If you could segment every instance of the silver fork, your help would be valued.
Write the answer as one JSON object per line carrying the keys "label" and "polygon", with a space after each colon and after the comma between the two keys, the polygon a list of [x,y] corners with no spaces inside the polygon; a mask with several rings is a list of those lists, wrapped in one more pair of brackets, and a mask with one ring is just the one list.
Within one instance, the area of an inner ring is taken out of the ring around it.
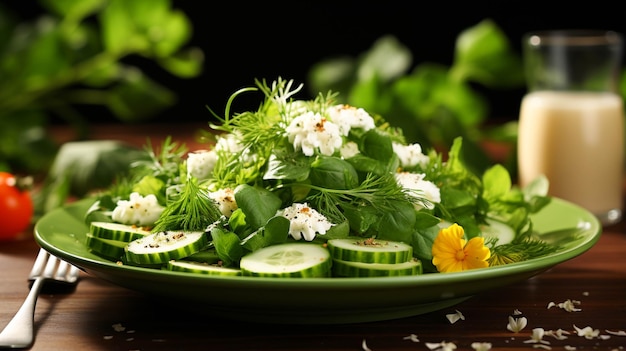
{"label": "silver fork", "polygon": [[26,348],[32,345],[34,338],[34,313],[38,295],[45,283],[46,287],[54,288],[58,291],[68,291],[76,286],[79,275],[79,269],[76,267],[52,255],[43,249],[40,250],[28,278],[32,284],[30,291],[22,305],[12,319],[0,333],[0,348]]}

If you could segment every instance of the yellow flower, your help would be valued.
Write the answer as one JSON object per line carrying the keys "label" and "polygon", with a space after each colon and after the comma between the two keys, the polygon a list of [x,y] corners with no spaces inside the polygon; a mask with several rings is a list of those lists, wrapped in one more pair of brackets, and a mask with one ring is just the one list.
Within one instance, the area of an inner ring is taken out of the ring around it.
{"label": "yellow flower", "polygon": [[491,254],[489,248],[485,246],[483,237],[475,237],[466,242],[464,238],[464,231],[462,227],[455,223],[449,227],[441,229],[434,241],[432,249],[432,253],[433,257],[432,262],[437,268],[438,272],[455,272],[478,268],[484,268],[489,266],[487,261]]}

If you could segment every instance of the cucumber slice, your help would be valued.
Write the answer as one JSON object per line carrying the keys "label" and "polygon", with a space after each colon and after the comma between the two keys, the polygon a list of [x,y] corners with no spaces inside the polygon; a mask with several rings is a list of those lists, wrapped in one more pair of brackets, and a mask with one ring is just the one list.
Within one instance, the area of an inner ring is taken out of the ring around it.
{"label": "cucumber slice", "polygon": [[329,251],[321,245],[310,243],[283,243],[262,248],[242,257],[240,264],[243,276],[270,277],[329,277],[332,263]]}
{"label": "cucumber slice", "polygon": [[510,243],[515,237],[515,232],[512,227],[505,223],[495,220],[491,219],[487,219],[487,225],[481,225],[480,228],[483,236],[486,240],[496,238],[498,239],[496,246]]}
{"label": "cucumber slice", "polygon": [[238,276],[242,275],[241,270],[235,268],[219,266],[215,264],[210,264],[201,262],[181,260],[170,260],[167,265],[167,269],[173,271],[195,273],[211,275],[224,276]]}
{"label": "cucumber slice", "polygon": [[185,258],[185,260],[211,264],[215,264],[220,260],[218,254],[214,248],[207,248],[209,249],[204,249],[189,256]]}
{"label": "cucumber slice", "polygon": [[333,259],[356,262],[390,264],[406,262],[412,259],[413,250],[412,246],[402,242],[382,240],[371,238],[344,238],[340,239],[331,239],[327,241],[328,248]]}
{"label": "cucumber slice", "polygon": [[173,259],[177,259],[184,258],[202,250],[208,245],[208,237],[206,233],[202,231],[160,231],[130,242],[125,249],[125,257],[127,262],[138,264],[163,264]]}
{"label": "cucumber slice", "polygon": [[111,259],[117,260],[121,258],[124,254],[124,250],[128,243],[127,242],[103,238],[97,237],[90,233],[86,233],[86,246],[93,252],[101,256]]}
{"label": "cucumber slice", "polygon": [[121,241],[128,242],[144,237],[151,234],[151,232],[142,227],[137,227],[137,226],[111,222],[90,222],[90,233],[96,237]]}
{"label": "cucumber slice", "polygon": [[400,263],[391,263],[387,264],[383,263],[369,263],[346,261],[334,259],[332,266],[332,275],[338,277],[370,277],[393,276],[399,276],[420,275],[423,271],[421,262],[417,259],[412,259],[408,261]]}

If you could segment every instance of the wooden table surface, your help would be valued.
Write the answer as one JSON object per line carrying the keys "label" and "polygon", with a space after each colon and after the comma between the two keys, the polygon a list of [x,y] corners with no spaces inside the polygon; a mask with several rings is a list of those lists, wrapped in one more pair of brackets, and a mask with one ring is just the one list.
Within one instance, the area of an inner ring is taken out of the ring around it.
{"label": "wooden table surface", "polygon": [[[263,350],[429,350],[430,343],[452,342],[460,350],[472,350],[473,342],[489,342],[494,350],[533,350],[538,344],[528,342],[535,327],[554,331],[561,329],[570,332],[567,339],[559,340],[551,336],[543,336],[544,347],[557,350],[613,350],[626,350],[626,222],[604,228],[598,243],[581,255],[528,280],[479,294],[453,307],[413,317],[387,321],[336,325],[274,325],[237,322],[217,319],[206,315],[194,315],[176,309],[175,304],[163,304],[140,293],[117,286],[82,272],[81,279],[75,291],[69,294],[40,295],[35,316],[37,335],[32,350]],[[4,326],[18,309],[28,292],[27,276],[39,248],[30,233],[25,233],[20,240],[0,243],[0,327]],[[526,328],[516,334],[507,330],[508,317],[517,309],[529,320]],[[558,307],[547,308],[551,302],[558,304],[569,300],[579,302],[580,311],[570,312]],[[576,335],[574,326],[581,328],[590,327],[599,331],[599,336],[589,339]],[[451,323],[445,316],[458,310],[466,319]],[[610,335],[607,331],[619,332]]]}

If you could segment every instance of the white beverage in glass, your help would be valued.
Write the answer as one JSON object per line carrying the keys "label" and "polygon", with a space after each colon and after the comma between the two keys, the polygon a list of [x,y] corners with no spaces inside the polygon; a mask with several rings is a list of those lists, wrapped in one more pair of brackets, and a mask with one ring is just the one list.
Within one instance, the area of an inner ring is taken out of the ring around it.
{"label": "white beverage in glass", "polygon": [[563,91],[535,91],[527,94],[522,100],[519,119],[518,148],[519,179],[520,185],[524,186],[541,174],[545,175],[550,183],[549,195],[578,204],[598,216],[603,223],[612,223],[621,218],[623,169],[624,165],[624,120],[622,99],[619,95],[609,92]]}
{"label": "white beverage in glass", "polygon": [[572,29],[529,32],[523,37],[524,63],[528,91],[522,100],[519,119],[518,142],[518,178],[520,185],[524,186],[541,174],[549,180],[549,195],[575,203],[592,213],[605,225],[617,223],[622,219],[624,162],[624,122],[623,101],[618,89],[619,83],[623,42],[621,34],[613,31]]}

